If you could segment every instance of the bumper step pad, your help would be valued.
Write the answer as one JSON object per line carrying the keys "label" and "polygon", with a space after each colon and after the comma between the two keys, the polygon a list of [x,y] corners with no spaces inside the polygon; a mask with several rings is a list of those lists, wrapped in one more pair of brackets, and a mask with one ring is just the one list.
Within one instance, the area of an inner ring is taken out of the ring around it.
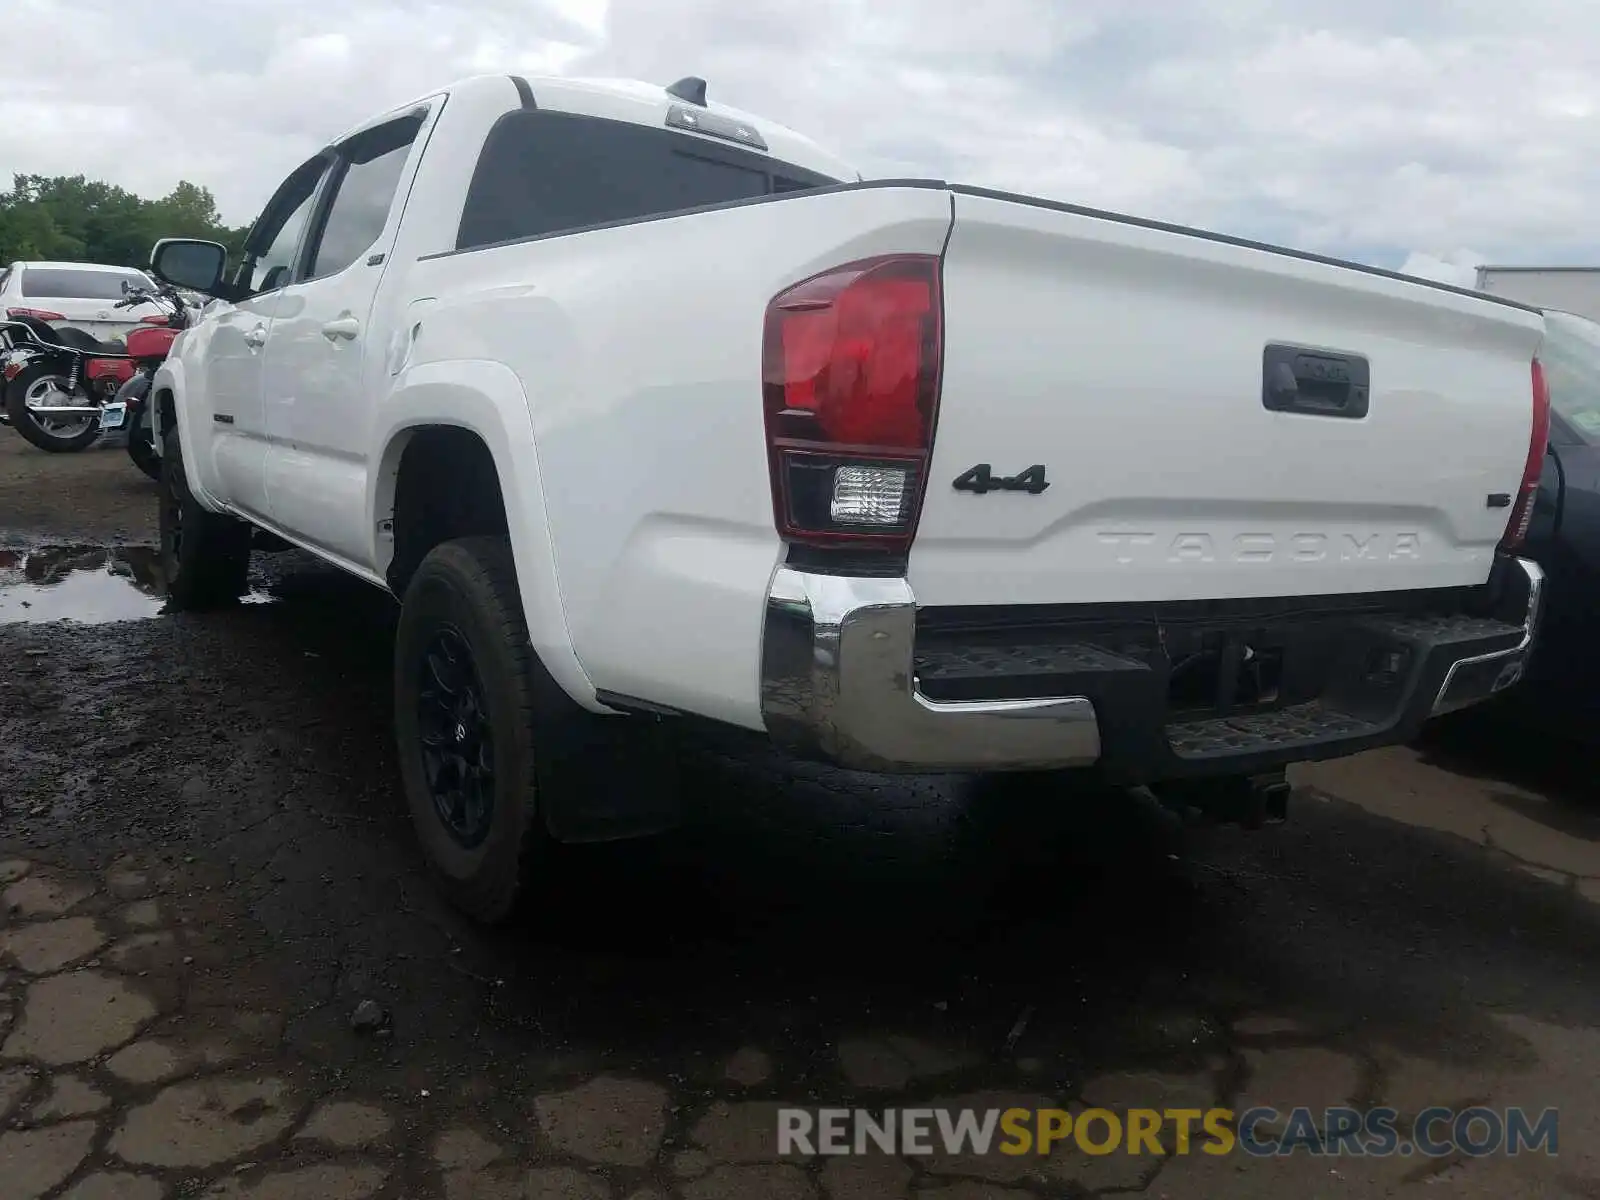
{"label": "bumper step pad", "polygon": [[1193,760],[1217,756],[1242,755],[1370,734],[1382,728],[1380,724],[1359,719],[1329,708],[1318,700],[1278,710],[1174,723],[1166,726],[1166,735],[1173,752],[1181,758]]}

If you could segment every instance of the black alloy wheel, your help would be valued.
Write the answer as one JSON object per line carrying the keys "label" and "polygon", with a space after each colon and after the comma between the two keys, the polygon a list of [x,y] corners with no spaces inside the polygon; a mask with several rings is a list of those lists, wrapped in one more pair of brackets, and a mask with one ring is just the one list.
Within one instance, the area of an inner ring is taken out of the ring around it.
{"label": "black alloy wheel", "polygon": [[422,676],[417,695],[417,716],[425,778],[438,818],[455,843],[467,851],[476,848],[488,837],[494,818],[494,732],[483,686],[467,640],[455,625],[444,625],[433,636],[422,656]]}

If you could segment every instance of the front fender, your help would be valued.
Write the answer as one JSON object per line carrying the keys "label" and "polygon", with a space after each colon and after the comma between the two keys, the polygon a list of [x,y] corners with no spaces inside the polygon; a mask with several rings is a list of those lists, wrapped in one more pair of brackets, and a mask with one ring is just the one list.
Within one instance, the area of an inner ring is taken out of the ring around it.
{"label": "front fender", "polygon": [[164,451],[164,435],[175,420],[187,484],[191,493],[203,508],[212,511],[223,511],[208,486],[207,472],[199,469],[203,461],[192,421],[187,419],[186,396],[186,373],[181,359],[169,357],[158,367],[153,376],[149,394],[153,399],[166,395],[170,398],[168,404],[155,404],[152,416],[155,448],[158,455]]}
{"label": "front fender", "polygon": [[[402,454],[415,429],[449,424],[475,433],[488,448],[497,471],[529,638],[545,669],[574,701],[595,712],[610,712],[595,699],[595,689],[576,656],[559,587],[554,548],[548,526],[543,487],[526,395],[519,380],[506,365],[484,360],[431,361],[406,368],[382,407],[367,499],[368,528],[376,539],[380,526],[393,518],[396,484]],[[378,541],[370,557],[380,575],[387,573],[393,551],[393,541]]]}

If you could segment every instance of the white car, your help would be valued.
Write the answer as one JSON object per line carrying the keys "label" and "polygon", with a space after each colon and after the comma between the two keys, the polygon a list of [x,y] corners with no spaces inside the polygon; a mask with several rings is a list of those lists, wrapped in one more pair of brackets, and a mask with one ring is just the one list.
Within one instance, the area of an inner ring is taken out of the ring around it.
{"label": "white car", "polygon": [[132,288],[154,289],[155,284],[144,272],[129,268],[90,263],[18,261],[0,273],[0,309],[9,317],[30,316],[56,327],[69,326],[77,328],[106,343],[121,339],[140,325],[142,318],[164,314],[159,305],[142,304],[122,309],[113,307]]}
{"label": "white car", "polygon": [[797,132],[706,100],[703,80],[657,85],[497,76],[464,81],[362,125],[298,167],[272,197],[230,276],[220,244],[177,239],[157,244],[152,271],[217,297],[157,370],[151,393],[164,447],[160,520],[164,574],[179,608],[235,601],[254,546],[292,543],[401,598],[393,680],[400,773],[421,844],[452,900],[485,921],[506,917],[549,842],[627,836],[671,819],[674,772],[655,739],[675,725],[738,728],[855,769],[900,773],[1056,769],[1151,786],[1254,822],[1284,804],[1286,764],[1409,740],[1431,715],[1478,701],[1517,680],[1538,620],[1543,575],[1519,553],[1545,453],[1549,404],[1538,361],[1544,318],[1533,308],[1352,264],[1062,203],[933,181],[868,180]]}

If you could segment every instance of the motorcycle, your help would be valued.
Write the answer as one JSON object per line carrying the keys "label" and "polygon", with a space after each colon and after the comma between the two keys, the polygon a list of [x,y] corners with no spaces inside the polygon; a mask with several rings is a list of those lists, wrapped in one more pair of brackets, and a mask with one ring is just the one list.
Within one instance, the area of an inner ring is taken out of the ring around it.
{"label": "motorcycle", "polygon": [[141,289],[130,292],[122,304],[155,303],[168,308],[164,324],[154,324],[155,318],[144,318],[149,327],[130,332],[127,339],[127,351],[133,362],[133,372],[117,389],[101,411],[100,423],[103,431],[127,430],[126,450],[131,460],[149,478],[158,479],[160,475],[160,458],[155,442],[155,424],[149,405],[150,390],[155,372],[167,356],[177,337],[190,324],[190,308],[181,294],[168,286],[151,291]]}
{"label": "motorcycle", "polygon": [[[17,315],[0,322],[0,334],[7,344],[0,376],[4,383],[4,406],[7,422],[32,444],[49,452],[81,451],[100,437],[102,407],[135,373],[135,363],[124,342],[102,342],[72,326],[58,329],[33,316]],[[142,301],[125,297],[116,307],[129,307]],[[170,319],[164,316],[144,319],[145,324]]]}
{"label": "motorcycle", "polygon": [[[23,370],[43,359],[51,357],[52,348],[62,345],[74,350],[97,351],[105,347],[88,333],[73,327],[54,328],[38,316],[12,309],[4,320],[0,320],[0,425],[10,426],[12,422],[5,402],[7,389]],[[120,373],[119,369],[102,360],[96,360],[93,369],[96,379],[108,373]]]}

